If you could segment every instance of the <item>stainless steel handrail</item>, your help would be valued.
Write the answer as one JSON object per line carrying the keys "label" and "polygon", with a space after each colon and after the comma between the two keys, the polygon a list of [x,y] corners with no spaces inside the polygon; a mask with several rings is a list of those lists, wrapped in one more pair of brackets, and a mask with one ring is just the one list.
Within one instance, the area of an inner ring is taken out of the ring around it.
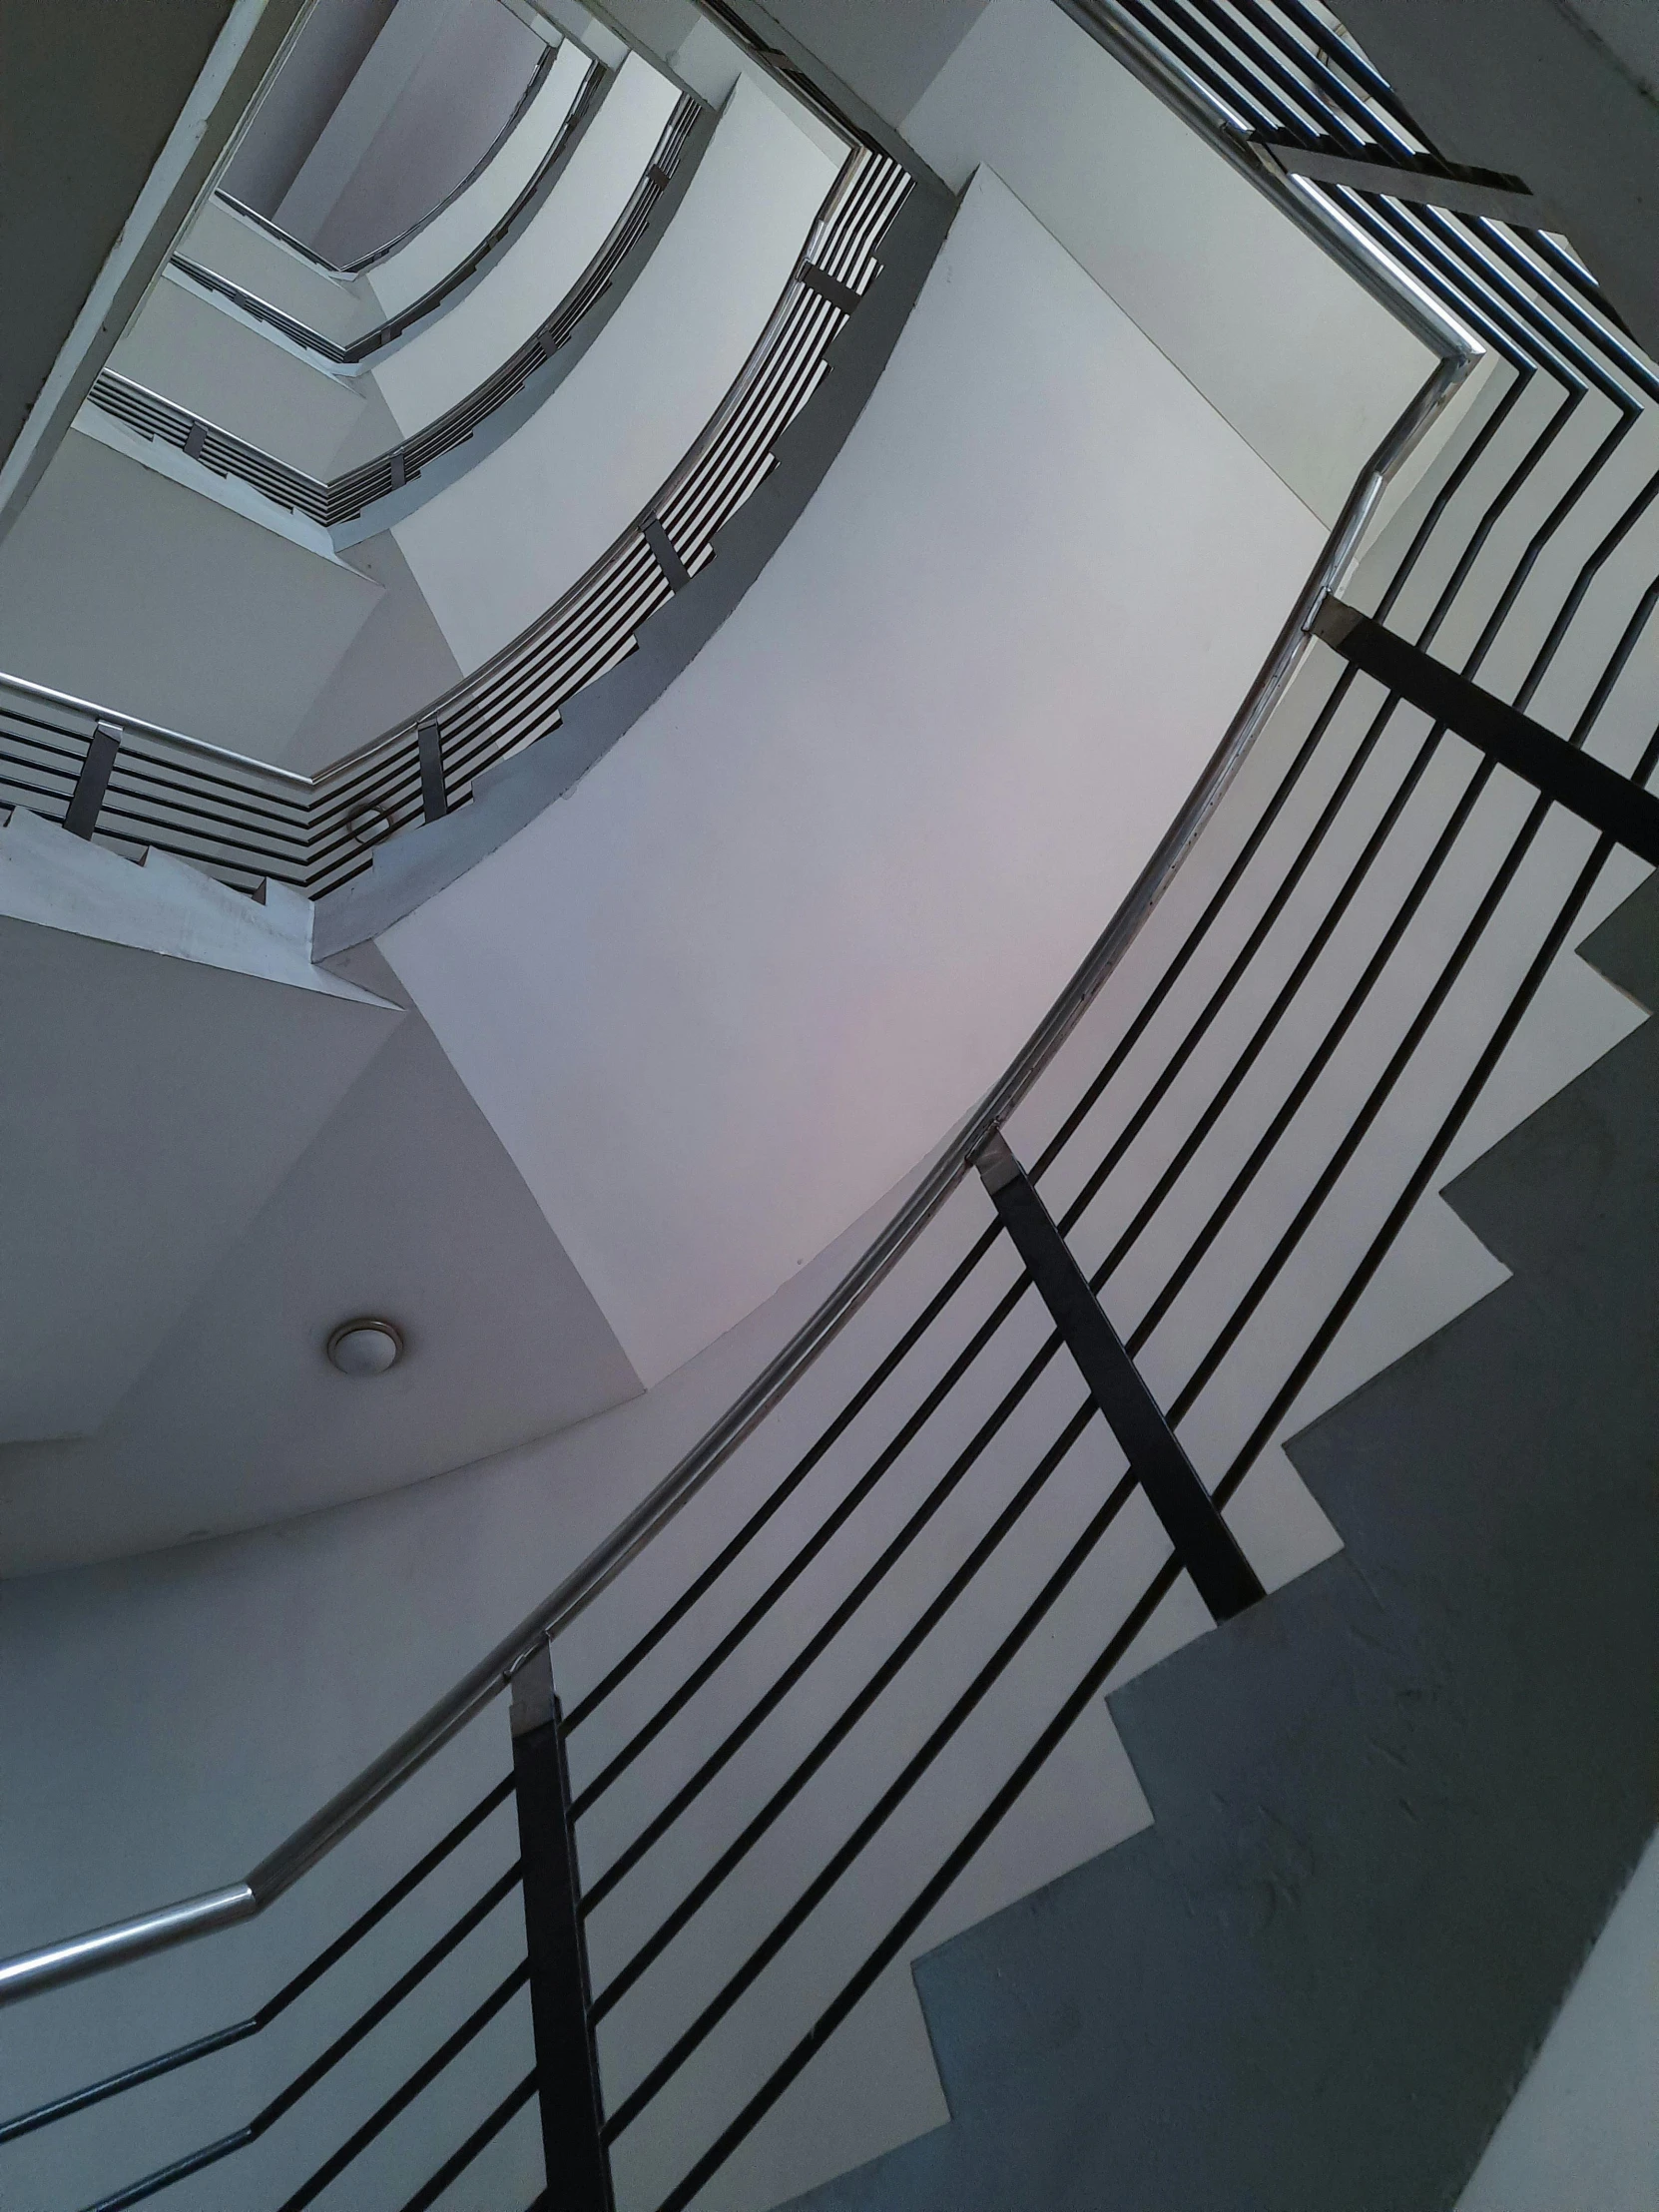
{"label": "stainless steel handrail", "polygon": [[7,691],[17,692],[92,719],[116,724],[125,734],[141,736],[229,766],[256,779],[264,779],[308,796],[319,779],[256,759],[128,713],[106,707],[12,674],[0,672],[0,709]]}
{"label": "stainless steel handrail", "polygon": [[540,1645],[558,1635],[681,1510],[776,1405],[880,1283],[962,1180],[973,1157],[1057,1053],[1132,941],[1224,794],[1309,645],[1309,625],[1324,596],[1340,590],[1388,482],[1456,390],[1477,356],[1456,352],[1445,357],[1385,438],[1351,496],[1313,575],[1255,685],[1177,820],[1092,950],[1004,1076],[948,1141],[902,1207],[796,1335],[678,1464],[553,1591],[395,1742],[253,1869],[243,1882],[0,1961],[0,2004],[256,1917],[294,1884],[501,1692]]}
{"label": "stainless steel handrail", "polygon": [[184,450],[217,475],[231,477],[327,530],[357,520],[368,506],[417,480],[435,461],[473,440],[484,421],[519,394],[532,377],[564,349],[591,311],[642,262],[663,207],[676,207],[711,139],[714,118],[695,94],[685,94],[677,104],[628,200],[596,253],[549,316],[479,383],[422,427],[334,478],[317,477],[115,369],[105,369],[92,384],[88,402],[148,441]]}
{"label": "stainless steel handrail", "polygon": [[384,261],[428,227],[484,174],[527,116],[551,70],[559,44],[546,45],[510,114],[474,164],[444,196],[393,238],[356,260],[341,266],[333,263],[268,217],[221,189],[213,195],[220,202],[331,278],[347,281]]}
{"label": "stainless steel handrail", "polygon": [[[197,862],[240,888],[274,877],[317,897],[367,868],[377,839],[426,817],[418,770],[419,726],[439,723],[447,804],[463,805],[477,777],[559,725],[566,701],[610,667],[673,588],[637,520],[559,600],[471,675],[412,717],[306,778],[283,771],[284,790],[266,772],[227,776],[159,734],[148,742],[162,767],[217,789],[141,788],[133,783],[144,748],[134,747],[119,821],[104,825],[108,835],[135,847],[150,844]],[[752,353],[701,435],[659,491],[652,512],[691,570],[700,567],[775,455],[780,440],[816,391],[828,348],[859,302],[880,281],[881,243],[912,189],[900,164],[854,148],[815,222],[803,256]],[[18,692],[11,717],[0,711],[0,795],[12,805],[62,807],[75,774],[62,740],[85,741],[75,723],[102,720],[133,728],[118,710],[32,713],[26,693]],[[235,812],[252,796],[295,815],[300,850],[285,826],[275,843],[256,822],[239,822],[228,839],[214,826],[227,805]],[[814,288],[814,271],[845,288],[840,305]]]}

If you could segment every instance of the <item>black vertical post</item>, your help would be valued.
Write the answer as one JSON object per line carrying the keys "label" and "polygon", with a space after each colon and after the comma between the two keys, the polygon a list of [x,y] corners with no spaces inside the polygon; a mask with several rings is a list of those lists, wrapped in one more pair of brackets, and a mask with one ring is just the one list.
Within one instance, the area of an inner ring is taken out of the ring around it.
{"label": "black vertical post", "polygon": [[663,522],[654,512],[649,512],[640,519],[639,528],[646,543],[671,589],[677,593],[685,589],[691,580],[690,574],[672,541]]}
{"label": "black vertical post", "polygon": [[101,721],[96,723],[62,826],[73,834],[89,840],[93,836],[121,743],[122,731],[114,724]]}
{"label": "black vertical post", "polygon": [[417,749],[423,816],[427,824],[441,819],[449,812],[443,766],[441,725],[434,721],[426,721],[417,726]]}
{"label": "black vertical post", "polygon": [[1216,1620],[1228,1619],[1264,1595],[1262,1585],[1106,1316],[1087,1279],[1005,1139],[998,1131],[977,1154],[975,1162],[999,1215],[1092,1394],[1206,1605]]}
{"label": "black vertical post", "polygon": [[1659,864],[1659,797],[1483,690],[1382,624],[1328,595],[1312,620],[1312,632],[1354,665],[1562,806],[1648,861]]}
{"label": "black vertical post", "polygon": [[561,1710],[553,1689],[550,1651],[544,1643],[512,1679],[511,1725],[537,2078],[547,2183],[546,2212],[615,2212],[596,2052],[590,2017],[591,1994],[579,1904],[580,1891]]}

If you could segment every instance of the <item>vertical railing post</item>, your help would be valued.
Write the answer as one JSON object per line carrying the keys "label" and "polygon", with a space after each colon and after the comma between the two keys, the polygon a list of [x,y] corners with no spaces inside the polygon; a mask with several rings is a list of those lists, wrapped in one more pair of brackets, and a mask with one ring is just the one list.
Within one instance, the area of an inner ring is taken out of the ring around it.
{"label": "vertical railing post", "polygon": [[424,822],[431,823],[443,819],[449,811],[442,755],[442,729],[437,721],[426,721],[417,726],[417,752],[423,816]]}
{"label": "vertical railing post", "polygon": [[1213,1618],[1229,1619],[1264,1595],[1263,1587],[1109,1321],[1082,1270],[1000,1130],[975,1154],[975,1163],[1000,1218],[1095,1400]]}
{"label": "vertical railing post", "polygon": [[87,751],[64,817],[63,828],[71,833],[87,840],[93,836],[124,733],[118,725],[99,720],[88,742]]}
{"label": "vertical railing post", "polygon": [[595,2040],[590,2017],[591,1998],[562,1716],[553,1686],[550,1649],[544,1643],[513,1677],[510,1715],[538,2090],[547,2181],[546,2212],[614,2212]]}
{"label": "vertical railing post", "polygon": [[639,527],[647,546],[672,590],[677,593],[685,589],[691,580],[690,574],[660,517],[653,512],[649,512],[640,518]]}

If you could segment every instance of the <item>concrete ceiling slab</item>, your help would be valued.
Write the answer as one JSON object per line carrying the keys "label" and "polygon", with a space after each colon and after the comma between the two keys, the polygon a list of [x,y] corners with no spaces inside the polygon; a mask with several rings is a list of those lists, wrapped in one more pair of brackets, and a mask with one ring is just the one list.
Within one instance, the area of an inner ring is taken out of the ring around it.
{"label": "concrete ceiling slab", "polygon": [[[172,1327],[150,1366],[94,1437],[0,1447],[0,1576],[147,1550],[191,1536],[253,1526],[394,1488],[559,1429],[639,1394],[639,1381],[510,1160],[418,1015],[409,1014]],[[407,1355],[390,1374],[363,1382],[336,1374],[322,1356],[329,1327],[357,1313],[387,1315],[403,1330]]]}
{"label": "concrete ceiling slab", "polygon": [[184,1305],[400,1019],[401,1010],[309,965],[310,908],[276,891],[266,909],[180,863],[158,857],[143,869],[18,810],[0,835],[0,1438],[56,1436],[91,1432],[137,1377]]}

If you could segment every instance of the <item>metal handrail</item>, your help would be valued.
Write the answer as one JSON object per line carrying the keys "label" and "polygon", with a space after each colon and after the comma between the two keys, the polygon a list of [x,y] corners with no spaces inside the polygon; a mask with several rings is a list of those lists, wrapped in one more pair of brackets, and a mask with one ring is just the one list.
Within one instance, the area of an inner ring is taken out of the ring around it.
{"label": "metal handrail", "polygon": [[452,206],[490,166],[524,118],[552,67],[560,43],[546,41],[526,84],[498,132],[460,181],[404,230],[363,257],[343,265],[333,263],[268,217],[221,189],[213,195],[237,214],[331,277],[347,280],[390,257]]}
{"label": "metal handrail", "polygon": [[652,217],[689,158],[694,167],[709,139],[694,144],[703,104],[695,94],[682,96],[628,201],[590,263],[552,314],[483,381],[424,427],[334,479],[319,479],[116,371],[106,369],[93,381],[90,402],[146,439],[159,439],[220,474],[236,477],[275,502],[329,528],[357,519],[366,507],[411,483],[436,460],[472,438],[485,420],[522,391],[530,378],[569,343],[592,308],[612,289],[630,256],[643,246]]}
{"label": "metal handrail", "polygon": [[[422,732],[435,737],[444,812],[466,802],[476,776],[557,727],[564,704],[624,654],[641,626],[713,553],[721,530],[769,466],[781,437],[811,397],[830,345],[880,274],[880,243],[909,190],[900,165],[855,146],[832,185],[773,315],[714,415],[639,523],[630,527],[554,606],[416,717],[352,751],[312,778],[283,773],[303,814],[302,852],[296,860],[289,835],[265,850],[245,837],[223,850],[202,823],[225,798],[218,789],[199,796],[189,824],[142,806],[100,826],[104,833],[182,853],[241,886],[269,873],[320,896],[368,866],[378,837],[430,817]],[[0,784],[18,791],[23,805],[63,806],[75,769],[41,755],[63,752],[61,726],[8,736],[0,724]],[[120,713],[101,709],[94,717],[116,728],[133,728]],[[663,551],[680,567],[677,580],[660,565]],[[209,774],[181,762],[180,775]]]}
{"label": "metal handrail", "polygon": [[125,734],[149,738],[188,755],[222,763],[252,781],[267,781],[300,794],[310,794],[318,780],[307,774],[265,762],[124,711],[112,719],[111,710],[68,693],[12,674],[0,674],[0,708],[6,692],[14,692],[95,721],[117,719]]}
{"label": "metal handrail", "polygon": [[541,1644],[557,1636],[681,1510],[766,1416],[881,1282],[962,1180],[976,1154],[1056,1054],[1108,977],[1224,794],[1309,644],[1309,625],[1322,598],[1341,587],[1386,484],[1463,380],[1472,359],[1461,354],[1443,360],[1384,441],[1350,500],[1267,664],[1183,811],[1092,950],[1009,1069],[941,1153],[894,1217],[799,1331],[683,1459],[553,1591],[393,1744],[254,1868],[242,1882],[0,1961],[0,2004],[258,1916],[327,1854],[504,1689]]}
{"label": "metal handrail", "polygon": [[230,278],[176,251],[171,265],[193,283],[230,301],[244,312],[339,367],[355,366],[429,315],[498,254],[528,218],[545,202],[614,76],[595,60],[590,66],[546,153],[516,198],[483,239],[466,251],[449,272],[413,301],[347,342],[339,343]]}

